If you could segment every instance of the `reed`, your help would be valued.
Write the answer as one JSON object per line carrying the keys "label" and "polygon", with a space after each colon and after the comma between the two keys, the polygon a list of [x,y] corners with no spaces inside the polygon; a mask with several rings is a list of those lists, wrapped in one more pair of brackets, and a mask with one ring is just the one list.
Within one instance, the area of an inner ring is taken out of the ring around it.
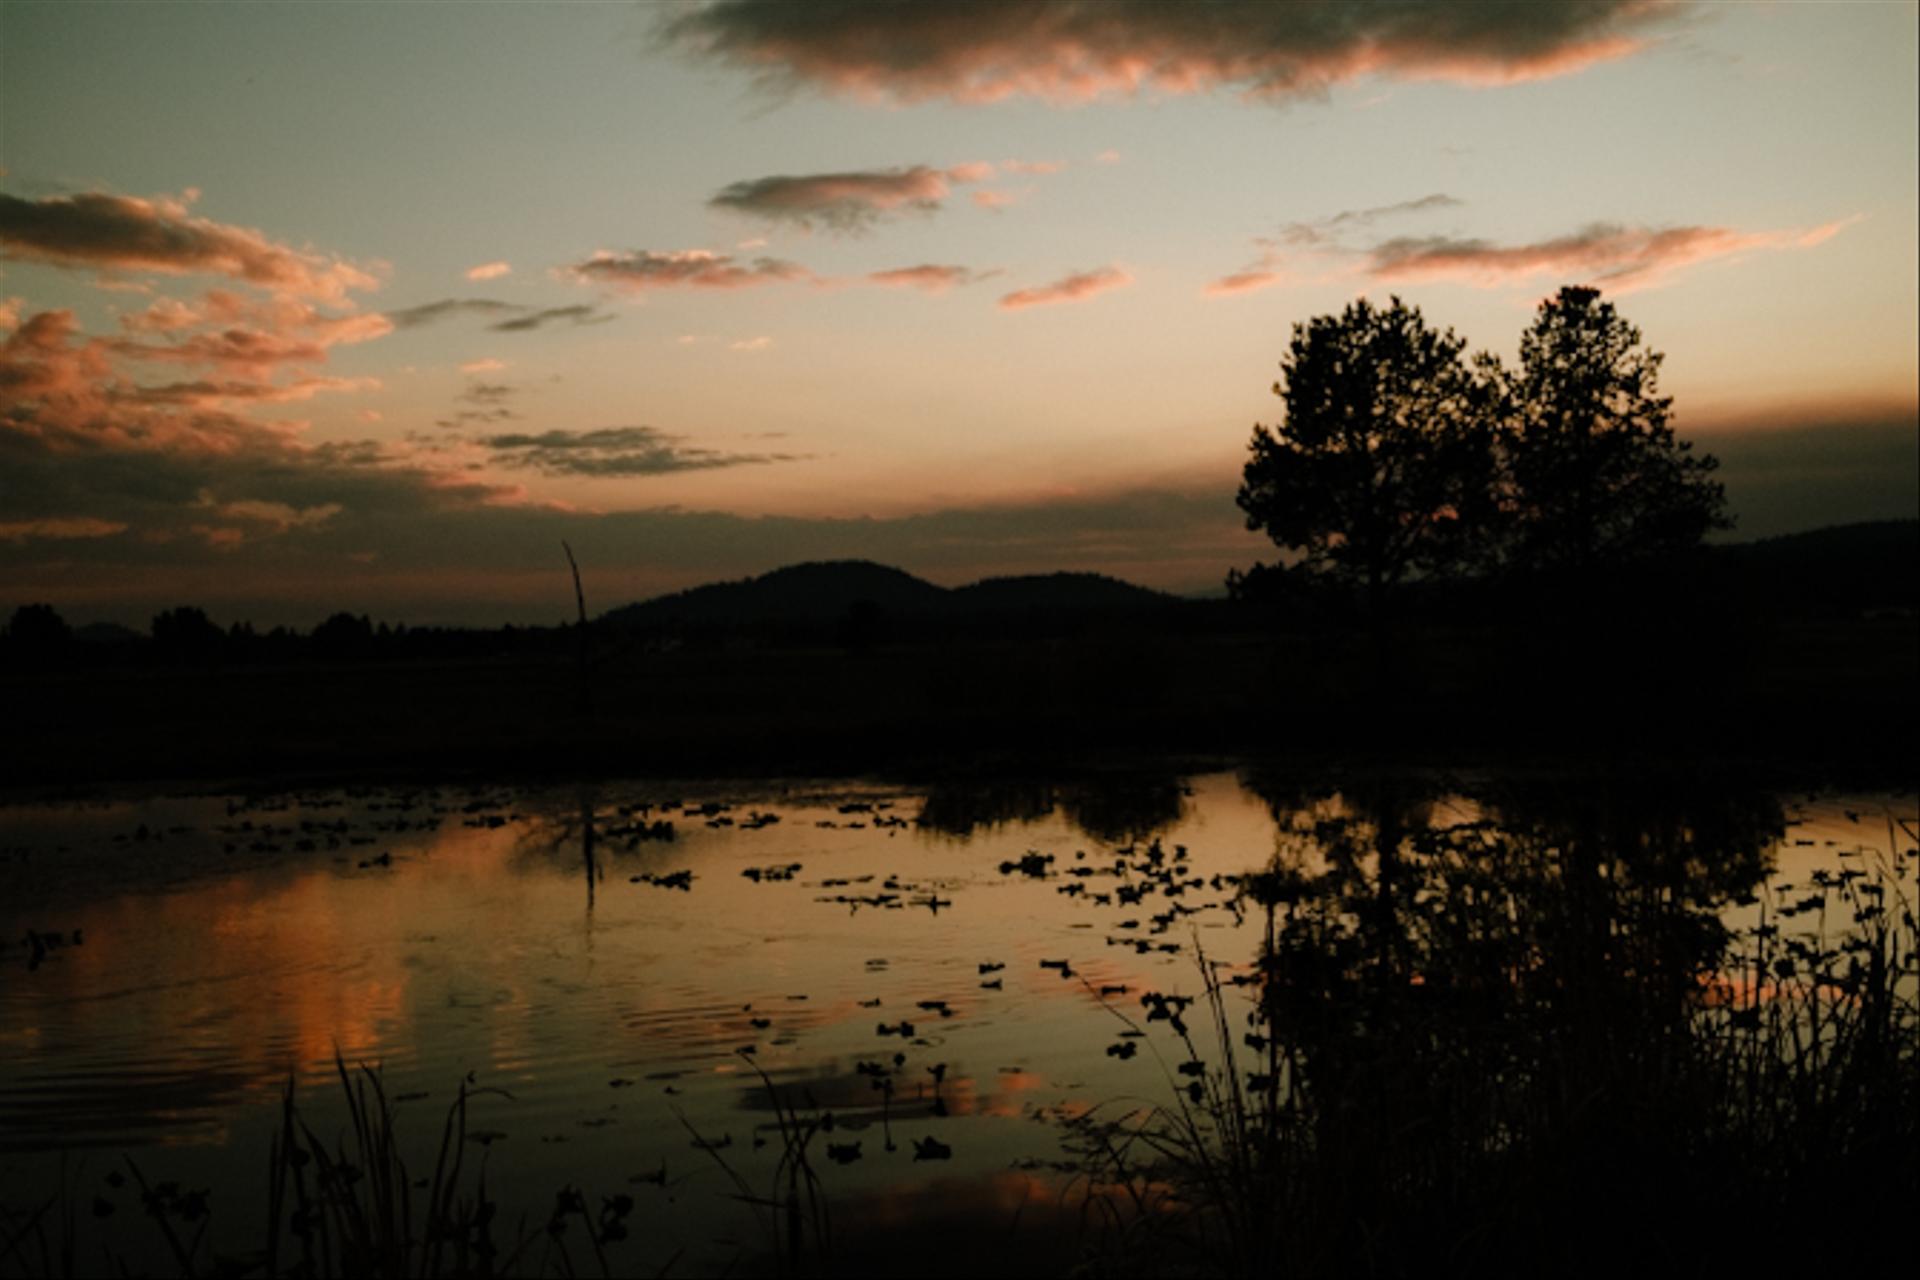
{"label": "reed", "polygon": [[1072,1122],[1069,1138],[1096,1183],[1118,1191],[1095,1273],[1258,1276],[1446,1272],[1591,1274],[1657,1266],[1870,1266],[1899,1257],[1899,1226],[1920,1190],[1920,960],[1916,960],[1913,829],[1891,828],[1887,855],[1861,854],[1860,866],[1754,896],[1757,923],[1731,932],[1647,868],[1578,864],[1572,852],[1473,824],[1420,835],[1361,879],[1338,857],[1314,875],[1278,866],[1246,886],[1268,913],[1268,937],[1257,965],[1235,973],[1194,948],[1200,987],[1194,998],[1147,993],[1144,1019],[1113,1011],[1163,1073],[1162,1101],[1112,1104]]}

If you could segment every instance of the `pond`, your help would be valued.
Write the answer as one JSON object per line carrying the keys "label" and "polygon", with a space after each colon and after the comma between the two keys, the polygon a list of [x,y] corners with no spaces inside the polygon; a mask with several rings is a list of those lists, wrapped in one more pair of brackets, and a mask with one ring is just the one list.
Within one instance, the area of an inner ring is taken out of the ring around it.
{"label": "pond", "polygon": [[[518,1266],[629,1274],[776,1270],[797,1248],[781,1204],[807,1186],[804,1250],[834,1249],[835,1270],[965,1273],[984,1265],[1060,1273],[1087,1247],[1091,1184],[1068,1141],[1076,1118],[1173,1103],[1185,1054],[1143,995],[1203,997],[1202,954],[1228,979],[1252,976],[1273,925],[1246,880],[1280,857],[1299,875],[1332,866],[1356,831],[1361,860],[1427,832],[1573,824],[1611,843],[1679,852],[1689,906],[1736,927],[1760,920],[1763,882],[1804,885],[1871,860],[1911,877],[1912,796],[1757,793],[1590,802],[1582,783],[1404,779],[1340,786],[1244,771],[917,788],[882,784],[604,782],[580,786],[360,787],[265,794],[103,795],[0,807],[0,1200],[16,1230],[51,1197],[86,1221],[80,1264],[171,1268],[170,1247],[143,1211],[136,1179],[173,1184],[209,1254],[257,1254],[272,1193],[268,1169],[289,1087],[318,1142],[336,1143],[348,1122],[336,1064],[376,1066],[412,1177],[432,1172],[449,1107],[467,1082],[464,1152],[501,1207],[500,1238],[531,1240]],[[598,1215],[623,1196],[622,1231],[543,1232],[563,1189]],[[795,1182],[789,1136],[825,1118]],[[0,1273],[34,1272],[21,1252]]]}

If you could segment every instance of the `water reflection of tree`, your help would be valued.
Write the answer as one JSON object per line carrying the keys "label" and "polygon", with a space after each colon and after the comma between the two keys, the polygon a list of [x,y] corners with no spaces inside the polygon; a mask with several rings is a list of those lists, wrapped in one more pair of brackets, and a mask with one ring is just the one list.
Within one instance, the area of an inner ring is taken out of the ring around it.
{"label": "water reflection of tree", "polygon": [[[1269,915],[1251,1039],[1267,1063],[1259,1078],[1277,1128],[1268,1136],[1306,1159],[1316,1184],[1341,1187],[1340,1202],[1361,1207],[1315,1247],[1370,1252],[1375,1270],[1414,1270],[1426,1250],[1471,1248],[1475,1233],[1525,1254],[1530,1264],[1586,1266],[1596,1212],[1616,1213],[1649,1229],[1679,1221],[1675,1200],[1732,1171],[1743,1150],[1703,1119],[1720,1113],[1717,1074],[1693,1022],[1695,998],[1727,947],[1721,913],[1757,887],[1785,820],[1776,801],[1752,790],[1627,778],[1542,781],[1473,788],[1385,776],[1334,791],[1284,780],[1247,779],[1284,817],[1273,863],[1247,887]],[[1395,1230],[1371,1236],[1365,1222],[1391,1219]],[[1515,1266],[1514,1257],[1455,1260]],[[1630,1256],[1644,1246],[1616,1240]]]}
{"label": "water reflection of tree", "polygon": [[1010,824],[1037,822],[1058,812],[1088,837],[1105,844],[1122,844],[1151,836],[1177,823],[1186,813],[1187,790],[1176,776],[1157,774],[1100,775],[1063,782],[1020,780],[975,780],[944,782],[929,789],[917,819],[920,827],[960,837]]}

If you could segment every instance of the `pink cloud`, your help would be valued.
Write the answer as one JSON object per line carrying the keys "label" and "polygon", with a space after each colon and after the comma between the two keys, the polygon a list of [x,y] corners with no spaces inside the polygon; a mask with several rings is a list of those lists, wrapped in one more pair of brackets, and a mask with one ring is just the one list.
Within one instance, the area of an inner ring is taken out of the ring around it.
{"label": "pink cloud", "polygon": [[79,517],[54,517],[29,520],[0,522],[0,541],[19,544],[34,539],[57,540],[103,538],[123,532],[128,528],[127,523],[83,516]]}
{"label": "pink cloud", "polygon": [[466,278],[472,281],[484,281],[503,277],[511,273],[512,269],[510,263],[503,261],[494,261],[475,266],[467,270],[465,274]]}
{"label": "pink cloud", "polygon": [[1637,51],[1660,20],[1682,7],[1667,0],[1594,0],[1578,5],[1515,4],[1508,0],[1455,0],[1361,6],[1245,0],[1175,3],[1159,0],[918,0],[910,4],[780,4],[754,0],[721,0],[664,22],[666,39],[707,58],[753,73],[775,86],[804,83],[856,98],[909,102],[937,98],[980,104],[1019,96],[1070,104],[1149,91],[1181,95],[1229,88],[1253,98],[1286,99],[1323,93],[1328,86],[1367,75],[1487,84],[1559,75]]}
{"label": "pink cloud", "polygon": [[102,271],[142,271],[173,275],[220,274],[275,291],[339,302],[351,291],[377,288],[378,282],[370,273],[341,260],[274,242],[259,231],[193,216],[186,200],[167,198],[143,199],[89,192],[29,201],[0,193],[0,257]]}
{"label": "pink cloud", "polygon": [[1016,194],[999,190],[984,189],[973,192],[971,198],[976,205],[984,209],[995,210],[1011,206],[1017,203],[1020,197]]}
{"label": "pink cloud", "polygon": [[1802,230],[1747,232],[1721,227],[1692,226],[1668,228],[1629,227],[1613,224],[1593,224],[1573,234],[1526,244],[1503,246],[1484,240],[1447,237],[1403,237],[1386,241],[1371,250],[1366,271],[1380,280],[1449,279],[1481,287],[1501,287],[1543,276],[1586,281],[1622,292],[1657,286],[1685,267],[1750,251],[1811,247],[1825,242],[1854,220],[1850,219]]}
{"label": "pink cloud", "polygon": [[1010,310],[1083,300],[1103,291],[1132,284],[1132,275],[1117,267],[1107,267],[1088,272],[1071,274],[1047,285],[1013,292],[1001,297],[999,307]]}
{"label": "pink cloud", "polygon": [[1065,167],[1063,163],[1051,161],[1031,161],[1007,160],[1001,166],[1009,173],[1029,175],[1051,175],[1059,172]]}
{"label": "pink cloud", "polygon": [[463,362],[459,367],[461,372],[470,374],[488,372],[495,372],[507,368],[507,363],[498,359],[489,357]]}
{"label": "pink cloud", "polygon": [[1265,268],[1256,268],[1231,274],[1211,282],[1204,291],[1210,296],[1229,296],[1253,292],[1280,283],[1284,277],[1278,271]]}
{"label": "pink cloud", "polygon": [[271,441],[285,441],[290,433],[284,427],[259,423],[213,406],[207,396],[139,386],[114,373],[110,356],[117,343],[83,337],[70,311],[60,310],[34,314],[0,346],[0,429],[36,441],[52,451],[101,449],[181,451],[204,454],[229,454]]}
{"label": "pink cloud", "polygon": [[210,366],[254,376],[268,376],[276,366],[287,364],[305,365],[321,363],[326,357],[326,347],[315,340],[238,327],[220,331],[192,334],[167,344],[144,343],[120,339],[109,344],[114,354],[143,362],[162,362]]}
{"label": "pink cloud", "polygon": [[157,299],[142,311],[120,316],[120,324],[129,331],[140,333],[165,333],[193,327],[203,322],[203,313],[177,299],[163,297]]}
{"label": "pink cloud", "polygon": [[157,405],[174,405],[210,409],[233,403],[279,404],[306,401],[323,392],[353,393],[381,389],[382,383],[376,377],[346,378],[303,375],[285,384],[245,381],[218,382],[207,380],[141,386],[121,385],[109,390],[108,395],[117,402]]}
{"label": "pink cloud", "polygon": [[867,278],[872,283],[885,287],[913,288],[939,295],[953,286],[970,284],[996,272],[980,273],[962,266],[938,264],[924,264],[870,273]]}
{"label": "pink cloud", "polygon": [[601,250],[584,261],[563,269],[564,273],[582,282],[601,284],[630,292],[679,287],[722,290],[813,279],[810,272],[794,263],[763,257],[748,263],[706,250],[659,251],[649,250],[619,252]]}

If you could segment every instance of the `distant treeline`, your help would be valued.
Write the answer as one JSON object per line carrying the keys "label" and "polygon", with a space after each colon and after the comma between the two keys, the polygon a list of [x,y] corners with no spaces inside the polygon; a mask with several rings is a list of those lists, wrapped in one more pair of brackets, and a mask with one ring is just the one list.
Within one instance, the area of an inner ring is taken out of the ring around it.
{"label": "distant treeline", "polygon": [[[1090,573],[996,579],[951,591],[891,568],[862,561],[794,566],[741,582],[718,583],[609,611],[591,624],[596,650],[633,651],[738,647],[828,646],[858,651],[880,646],[1068,641],[1124,630],[1162,635],[1324,631],[1348,624],[1340,601],[1284,580],[1236,599],[1186,600]],[[1715,547],[1600,582],[1583,577],[1581,617],[1591,617],[1596,591],[1614,611],[1727,627],[1778,619],[1838,620],[1911,615],[1920,607],[1920,521],[1885,521],[1827,528],[1776,539]],[[577,626],[470,628],[407,626],[338,611],[308,631],[236,621],[223,625],[197,606],[174,607],[154,616],[146,633],[108,623],[72,627],[54,607],[41,603],[18,607],[0,638],[0,660],[14,670],[49,665],[212,665],[519,660],[547,656],[566,661],[577,655]],[[1566,603],[1551,580],[1517,584],[1489,579],[1412,587],[1399,618],[1406,627],[1527,628],[1546,622]]]}
{"label": "distant treeline", "polygon": [[0,641],[0,651],[11,666],[54,664],[96,665],[153,664],[223,665],[227,664],[344,663],[385,660],[453,660],[522,657],[549,652],[570,652],[572,629],[564,626],[480,628],[416,627],[375,622],[368,616],[339,612],[306,632],[283,626],[262,630],[243,620],[223,627],[197,606],[180,606],[155,615],[146,633],[109,623],[72,628],[51,605],[31,604],[16,609]]}

